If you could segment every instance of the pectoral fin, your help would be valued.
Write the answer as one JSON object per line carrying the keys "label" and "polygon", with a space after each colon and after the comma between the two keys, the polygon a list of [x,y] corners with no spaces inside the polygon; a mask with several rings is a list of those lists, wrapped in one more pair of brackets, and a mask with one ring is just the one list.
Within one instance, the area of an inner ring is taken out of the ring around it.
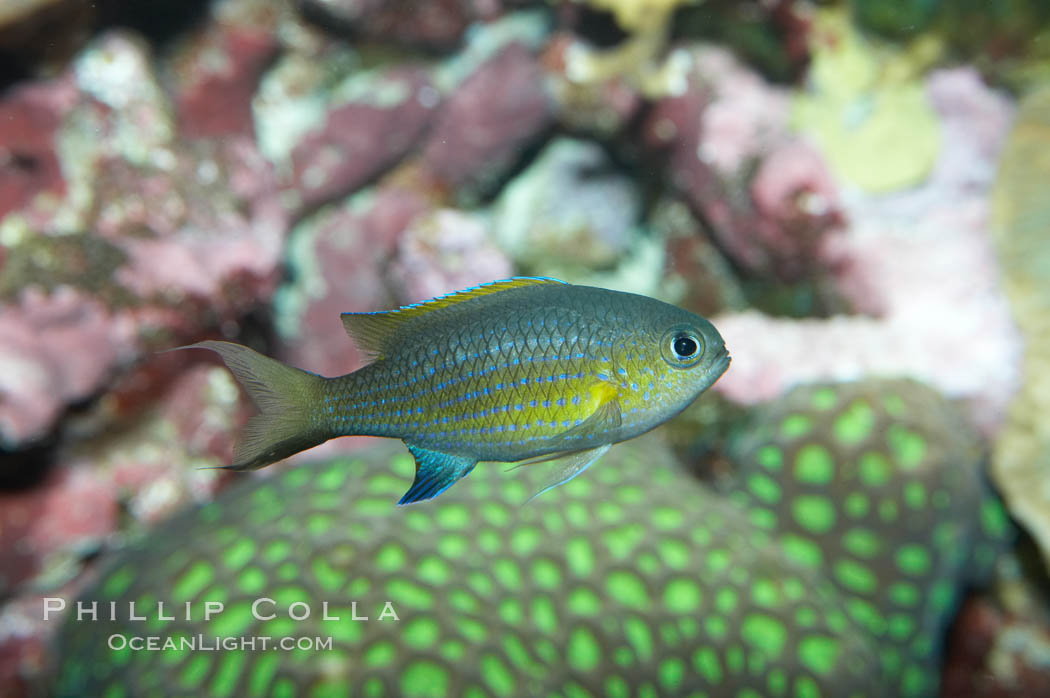
{"label": "pectoral fin", "polygon": [[618,400],[618,391],[614,386],[601,382],[591,389],[588,399],[595,405],[594,411],[582,422],[551,438],[551,442],[560,447],[557,451],[515,463],[508,471],[524,466],[530,466],[563,459],[578,453],[589,453],[601,447],[586,448],[592,444],[604,441],[612,443],[615,430],[621,426],[622,416]]}
{"label": "pectoral fin", "polygon": [[477,460],[408,445],[409,449],[416,461],[416,474],[412,485],[397,504],[403,505],[431,499],[439,495],[457,481],[470,473],[476,465]]}
{"label": "pectoral fin", "polygon": [[576,477],[604,454],[615,439],[617,431],[623,422],[618,398],[619,390],[615,384],[606,380],[599,380],[581,397],[583,405],[590,405],[593,410],[585,420],[551,439],[553,443],[560,447],[557,452],[523,462],[518,465],[533,465],[553,460],[552,470],[547,484],[527,501]]}
{"label": "pectoral fin", "polygon": [[598,459],[610,448],[611,444],[605,444],[596,448],[569,453],[553,461],[553,469],[546,485],[526,501],[531,501],[542,494],[572,479],[584,471]]}
{"label": "pectoral fin", "polygon": [[[558,436],[557,439],[570,447],[575,443],[581,446],[586,444],[601,443],[603,436],[608,436],[607,440],[611,443],[614,432],[621,426],[622,416],[616,388],[605,388],[603,383],[595,400],[596,404],[595,410],[582,422]],[[597,391],[592,390],[592,394]]]}

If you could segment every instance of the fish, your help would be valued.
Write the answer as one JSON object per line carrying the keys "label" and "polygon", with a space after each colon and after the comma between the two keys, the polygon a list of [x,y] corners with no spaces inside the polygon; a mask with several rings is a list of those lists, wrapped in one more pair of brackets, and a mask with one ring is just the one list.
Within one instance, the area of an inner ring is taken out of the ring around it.
{"label": "fish", "polygon": [[287,365],[234,342],[206,340],[185,347],[215,351],[260,410],[243,427],[229,470],[259,469],[338,436],[361,435],[402,439],[416,461],[415,479],[397,504],[404,505],[432,499],[469,474],[480,460],[532,466],[552,462],[550,479],[534,497],[581,474],[613,444],[641,435],[681,412],[725,372],[731,360],[720,333],[707,319],[667,303],[640,295],[573,284],[545,277],[517,277],[493,282],[388,311],[341,314],[346,333],[370,359],[364,367],[343,376],[325,377]]}

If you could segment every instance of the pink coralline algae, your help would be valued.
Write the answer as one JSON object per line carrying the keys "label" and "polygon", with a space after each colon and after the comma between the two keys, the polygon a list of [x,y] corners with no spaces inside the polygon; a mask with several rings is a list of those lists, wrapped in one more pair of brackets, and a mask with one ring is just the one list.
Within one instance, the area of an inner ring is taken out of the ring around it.
{"label": "pink coralline algae", "polygon": [[786,120],[789,109],[789,95],[786,90],[772,86],[755,71],[743,64],[723,47],[705,46],[692,52],[696,77],[708,97],[701,121],[696,125],[700,130],[697,157],[723,176],[732,176],[760,156],[789,137]]}
{"label": "pink coralline algae", "polygon": [[338,315],[343,312],[365,312],[388,308],[395,301],[386,290],[385,270],[394,254],[399,236],[415,217],[430,209],[430,202],[416,191],[390,185],[360,192],[343,205],[324,209],[302,223],[293,231],[290,243],[290,264],[294,274],[291,281],[281,288],[277,299],[278,328],[288,341],[279,354],[290,363],[326,375],[339,375],[360,368],[365,358],[346,335]]}
{"label": "pink coralline algae", "polygon": [[118,502],[117,490],[113,483],[96,477],[90,470],[72,468],[57,470],[49,474],[46,480],[28,493],[0,493],[0,594],[7,595],[40,571],[46,557],[63,549],[85,542],[98,542],[117,528]]}
{"label": "pink coralline algae", "polygon": [[207,468],[227,463],[231,455],[236,422],[249,414],[237,410],[239,395],[229,375],[222,368],[206,363],[191,365],[196,359],[189,351],[160,355],[151,361],[154,370],[171,372],[177,365],[181,369],[171,383],[153,391],[151,402],[134,410],[108,403],[121,401],[121,382],[103,399],[100,411],[116,412],[121,419],[121,430],[98,436],[94,441],[68,445],[61,450],[60,457],[71,468],[93,473],[98,480],[112,485],[119,494],[125,511],[137,522],[151,524],[167,517],[189,503],[210,499],[223,479],[224,472]]}
{"label": "pink coralline algae", "polygon": [[319,21],[337,30],[346,30],[371,38],[442,48],[455,45],[470,23],[493,18],[502,10],[502,0],[432,0],[422,3],[411,0],[304,0],[304,6],[308,15],[316,16]]}
{"label": "pink coralline algae", "polygon": [[417,143],[433,116],[433,110],[441,99],[423,68],[398,67],[377,75],[370,87],[344,102],[331,105],[322,125],[306,134],[292,151],[295,189],[301,198],[301,208],[308,210],[341,197],[359,188],[403,158]]}
{"label": "pink coralline algae", "polygon": [[399,303],[412,303],[513,275],[513,271],[509,260],[491,241],[485,222],[479,218],[453,209],[441,209],[416,218],[401,236],[389,275],[394,287],[401,290]]}
{"label": "pink coralline algae", "polygon": [[[92,578],[90,557],[120,540],[118,530],[129,525],[151,525],[191,503],[211,499],[223,477],[215,470],[196,468],[227,463],[232,446],[233,416],[238,393],[225,369],[202,365],[183,370],[160,396],[152,390],[152,402],[122,424],[123,428],[94,440],[60,447],[59,464],[30,490],[0,493],[0,594],[8,599],[0,609],[0,696],[19,695],[17,688],[23,680],[28,683],[45,668],[48,641],[61,625],[60,617],[43,618],[44,596],[70,598]],[[188,353],[163,354],[153,364],[186,361]]]}
{"label": "pink coralline algae", "polygon": [[50,294],[31,289],[23,293],[20,304],[4,306],[0,312],[0,443],[11,446],[43,437],[66,405],[88,397],[109,379],[116,366],[132,357],[135,328],[129,318],[120,318],[88,294],[67,287]]}
{"label": "pink coralline algae", "polygon": [[751,404],[777,396],[793,384],[828,379],[850,380],[867,375],[906,375],[918,378],[969,404],[971,416],[988,432],[997,428],[1017,381],[1021,346],[1001,291],[988,232],[987,189],[995,172],[994,163],[1010,120],[1010,108],[1003,98],[980,83],[968,69],[933,73],[928,82],[930,94],[954,140],[924,187],[891,195],[849,197],[846,208],[853,225],[836,241],[837,254],[844,262],[836,268],[838,289],[858,308],[870,315],[796,321],[771,318],[752,311],[715,319],[734,355],[733,367],[715,387],[735,401]]}
{"label": "pink coralline algae", "polygon": [[26,491],[0,492],[0,595],[9,595],[43,583],[55,583],[78,572],[85,554],[105,545],[109,536],[117,530],[121,513],[140,524],[154,523],[189,503],[211,498],[221,478],[216,471],[187,466],[216,466],[228,460],[232,446],[233,416],[238,394],[227,373],[217,367],[202,365],[188,368],[153,403],[132,415],[123,415],[122,429],[105,435],[93,442],[71,443],[58,447],[58,461],[36,486]]}
{"label": "pink coralline algae", "polygon": [[251,134],[253,129],[251,101],[259,79],[265,67],[275,56],[279,48],[273,29],[250,24],[240,25],[219,21],[207,25],[181,46],[171,68],[175,78],[175,103],[180,131],[188,137],[216,137],[236,133]]}
{"label": "pink coralline algae", "polygon": [[271,294],[276,285],[287,218],[277,196],[277,179],[248,136],[187,144],[174,129],[174,118],[140,42],[119,33],[99,37],[64,75],[41,89],[34,102],[59,106],[49,118],[17,120],[18,131],[11,135],[0,121],[0,138],[17,137],[32,145],[40,163],[54,157],[65,177],[48,186],[25,188],[0,221],[7,234],[0,279],[0,443],[15,449],[46,436],[69,403],[92,397],[115,375],[158,345],[199,334],[205,325],[234,319]]}
{"label": "pink coralline algae", "polygon": [[537,138],[553,122],[552,102],[545,92],[542,72],[537,58],[522,44],[513,42],[481,66],[455,90],[441,109],[423,147],[423,166],[450,190],[466,185],[486,185],[505,171],[522,149]]}
{"label": "pink coralline algae", "polygon": [[787,92],[767,84],[759,75],[742,65],[722,48],[706,47],[691,52],[693,66],[682,92],[658,101],[643,125],[643,140],[650,148],[668,151],[670,182],[697,213],[707,221],[724,250],[738,264],[752,273],[769,275],[791,281],[838,264],[828,242],[843,223],[836,186],[821,156],[787,131]]}
{"label": "pink coralline algae", "polygon": [[766,252],[767,259],[755,258],[750,267],[772,266],[781,278],[799,278],[817,266],[827,270],[837,269],[839,261],[835,246],[835,234],[844,222],[838,202],[837,187],[819,153],[807,143],[797,140],[787,140],[774,147],[762,160],[750,186],[752,200],[759,216],[749,241],[742,235],[734,237],[734,241],[744,240],[736,259],[760,250]]}
{"label": "pink coralline algae", "polygon": [[13,89],[0,99],[0,217],[29,203],[39,194],[45,192],[60,196],[65,193],[66,187],[55,150],[54,137],[59,125],[59,116],[75,93],[67,81],[56,80],[49,83],[30,85]]}

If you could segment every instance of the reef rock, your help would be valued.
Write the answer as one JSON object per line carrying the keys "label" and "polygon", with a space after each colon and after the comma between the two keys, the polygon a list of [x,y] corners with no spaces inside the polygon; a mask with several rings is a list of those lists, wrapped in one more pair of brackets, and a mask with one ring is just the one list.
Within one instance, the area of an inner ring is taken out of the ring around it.
{"label": "reef rock", "polygon": [[780,83],[798,83],[803,79],[810,60],[809,40],[812,27],[813,5],[795,0],[706,0],[678,12],[675,17],[674,32],[677,37],[718,42],[730,48],[749,64],[756,67],[769,78]]}
{"label": "reef rock", "polygon": [[1050,656],[1050,633],[1042,620],[1045,616],[1045,596],[1040,587],[1038,603],[1020,613],[1007,611],[984,595],[968,600],[959,613],[954,625],[945,664],[941,696],[966,695],[976,698],[1022,698],[1050,693],[1050,668],[1046,659]]}
{"label": "reef rock", "polygon": [[595,269],[608,269],[617,265],[632,245],[641,213],[641,195],[629,177],[619,172],[598,144],[567,138],[559,138],[547,145],[536,160],[504,189],[494,208],[494,229],[496,241],[512,258],[519,267],[527,272],[572,279]]}
{"label": "reef rock", "polygon": [[98,11],[96,4],[80,2],[76,0],[14,0],[0,4],[0,49],[5,55],[5,60],[15,62],[22,70],[56,70],[86,42],[94,26]]}
{"label": "reef rock", "polygon": [[[152,401],[148,406],[121,403],[133,399],[127,380],[119,380],[91,414],[80,415],[72,429],[85,436],[92,431],[91,421],[120,422],[122,428],[94,438],[58,445],[54,455],[55,464],[42,481],[27,488],[0,493],[0,570],[0,593],[9,594],[37,574],[49,579],[49,568],[64,569],[63,575],[75,573],[82,561],[78,552],[93,553],[118,527],[118,514],[130,517],[119,523],[136,525],[153,524],[186,505],[212,496],[219,481],[216,471],[198,469],[223,464],[230,458],[238,392],[227,371],[218,367],[202,365],[188,368],[159,390],[157,377],[148,377]],[[172,364],[186,365],[194,358],[188,353],[153,359],[154,371],[172,372]]]}
{"label": "reef rock", "polygon": [[278,19],[284,12],[284,3],[265,3],[258,0],[227,0],[213,3],[210,20],[180,42],[169,61],[168,71],[171,78],[179,129],[186,137],[215,137],[233,134],[253,134],[253,126],[251,102],[263,72],[279,51],[278,34]]}
{"label": "reef rock", "polygon": [[[50,644],[60,624],[43,618],[44,598],[74,593],[90,581],[93,560],[101,553],[189,504],[211,498],[224,478],[212,467],[229,462],[239,392],[226,369],[199,364],[177,374],[164,389],[158,389],[157,376],[126,375],[113,386],[94,411],[119,415],[122,427],[92,439],[64,443],[55,450],[55,466],[38,482],[26,488],[0,493],[0,594],[6,599],[0,610],[0,692],[5,696],[35,695],[32,682],[45,670]],[[188,352],[161,355],[134,373],[160,373],[171,379],[173,364],[188,365],[195,355]],[[83,421],[98,421],[98,416],[80,415],[71,430],[88,431]],[[149,405],[135,400],[132,382],[149,393]]]}
{"label": "reef rock", "polygon": [[737,402],[751,403],[771,399],[795,384],[830,379],[845,380],[874,375],[916,377],[967,403],[970,414],[986,433],[995,433],[1019,379],[1020,343],[1002,290],[989,233],[988,191],[994,178],[995,162],[1010,122],[1011,108],[1005,97],[984,86],[971,69],[936,71],[929,76],[927,88],[946,132],[952,134],[954,147],[943,151],[924,186],[886,196],[852,195],[843,199],[850,226],[835,237],[831,252],[840,262],[832,268],[836,288],[862,315],[796,321],[773,318],[751,311],[714,320],[733,351],[734,366],[715,387]]}
{"label": "reef rock", "polygon": [[336,32],[349,32],[362,37],[442,49],[455,46],[468,26],[473,22],[484,21],[496,17],[502,9],[502,0],[440,0],[420,4],[412,0],[305,0],[301,7],[307,16]]}
{"label": "reef rock", "polygon": [[56,151],[55,138],[60,121],[59,117],[76,98],[76,89],[68,78],[14,87],[6,92],[0,100],[0,146],[5,154],[5,161],[0,169],[0,217],[27,204],[40,193],[47,192],[57,197],[65,193],[65,183]]}
{"label": "reef rock", "polygon": [[[614,80],[621,80],[644,96],[655,99],[680,91],[688,60],[679,52],[668,52],[667,45],[675,10],[684,6],[697,4],[696,0],[584,0],[584,3],[561,3],[565,15],[588,19],[609,18],[612,22],[602,22],[602,33],[622,36],[608,46],[580,37],[575,38],[564,50],[565,73],[568,80],[581,85],[599,85]],[[587,12],[572,5],[585,4]],[[584,31],[577,20],[575,30]]]}
{"label": "reef rock", "polygon": [[849,4],[854,18],[860,26],[892,37],[906,37],[920,32],[927,28],[936,15],[938,9],[943,3],[939,0],[851,0]]}
{"label": "reef rock", "polygon": [[116,529],[118,521],[118,493],[114,483],[96,478],[90,470],[67,468],[51,472],[45,480],[28,492],[0,492],[0,587],[0,593],[7,597],[42,570],[50,556],[79,547],[89,550],[96,547]]}
{"label": "reef rock", "polygon": [[415,190],[388,186],[362,190],[338,206],[326,207],[304,220],[292,231],[289,241],[290,279],[279,290],[275,300],[277,329],[282,339],[281,356],[294,365],[325,375],[340,375],[360,368],[365,357],[347,336],[339,317],[342,312],[363,312],[387,309],[397,304],[386,289],[385,273],[402,233],[417,216],[431,209],[431,203]]}
{"label": "reef rock", "polygon": [[[173,113],[141,43],[130,34],[105,34],[83,51],[69,71],[55,81],[17,94],[14,108],[17,118],[0,124],[0,140],[22,139],[32,174],[15,172],[13,192],[5,195],[0,230],[4,246],[0,282],[0,386],[0,443],[16,449],[46,436],[68,403],[87,399],[126,366],[148,352],[238,316],[273,292],[287,219],[276,196],[276,179],[249,139],[242,137],[188,144],[179,137]],[[32,117],[45,104],[54,111]]]}
{"label": "reef rock", "polygon": [[706,233],[703,226],[684,203],[675,199],[664,199],[655,205],[648,221],[649,226],[657,237],[663,240],[666,247],[666,263],[662,283],[666,296],[676,304],[706,317],[726,312],[743,310],[747,305],[743,288],[729,262]]}
{"label": "reef rock", "polygon": [[434,116],[432,111],[440,100],[440,95],[432,85],[426,71],[417,67],[398,67],[351,75],[328,95],[328,102],[322,123],[305,134],[291,151],[294,190],[301,199],[301,209],[309,210],[353,192],[396,163],[415,147]]}
{"label": "reef rock", "polygon": [[66,286],[50,294],[32,288],[21,294],[20,303],[7,309],[2,318],[4,331],[0,338],[0,389],[4,395],[0,408],[0,434],[8,448],[39,436],[55,421],[66,404],[85,399],[106,382],[117,365],[129,359],[135,340],[131,325],[121,321],[97,299]]}
{"label": "reef rock", "polygon": [[542,62],[546,72],[548,86],[554,105],[557,122],[574,133],[592,133],[604,139],[619,135],[629,124],[643,103],[641,93],[622,75],[610,75],[606,79],[587,82],[575,81],[569,74],[569,63],[576,40],[570,32],[559,32],[550,39],[542,55]]}
{"label": "reef rock", "polygon": [[537,59],[526,45],[515,41],[502,48],[482,64],[453,91],[439,112],[422,148],[423,166],[440,182],[452,190],[468,185],[473,188],[491,187],[515,161],[521,150],[533,142],[552,122],[552,104],[544,89],[543,74]]}
{"label": "reef rock", "polygon": [[397,301],[402,304],[414,303],[488,282],[513,276],[513,269],[507,257],[491,242],[487,220],[481,216],[454,209],[439,209],[415,218],[400,237],[388,275],[391,285],[399,290]]}
{"label": "reef rock", "polygon": [[818,152],[789,134],[786,121],[787,92],[769,85],[756,73],[742,65],[724,49],[703,46],[689,53],[694,67],[682,92],[657,101],[642,126],[642,138],[652,151],[667,153],[670,183],[707,223],[723,248],[735,262],[753,274],[791,281],[823,273],[839,263],[833,252],[833,234],[842,224],[836,188]]}

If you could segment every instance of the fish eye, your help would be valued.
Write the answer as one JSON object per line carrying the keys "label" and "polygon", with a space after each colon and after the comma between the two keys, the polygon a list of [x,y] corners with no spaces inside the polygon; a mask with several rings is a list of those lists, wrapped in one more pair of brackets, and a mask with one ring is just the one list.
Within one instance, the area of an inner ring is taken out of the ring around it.
{"label": "fish eye", "polygon": [[691,367],[700,361],[704,353],[705,347],[703,339],[698,332],[688,325],[679,325],[668,330],[664,335],[662,343],[662,354],[664,359],[675,368],[687,368]]}
{"label": "fish eye", "polygon": [[687,360],[694,357],[699,350],[699,345],[695,338],[688,334],[684,333],[679,333],[672,339],[672,351],[676,357],[682,360]]}

